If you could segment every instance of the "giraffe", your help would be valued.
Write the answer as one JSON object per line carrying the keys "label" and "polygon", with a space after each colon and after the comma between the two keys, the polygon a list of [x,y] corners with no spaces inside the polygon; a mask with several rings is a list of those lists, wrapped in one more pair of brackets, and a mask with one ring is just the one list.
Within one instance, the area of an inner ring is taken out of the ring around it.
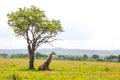
{"label": "giraffe", "polygon": [[49,55],[48,59],[43,63],[45,64],[40,65],[38,68],[38,70],[50,70],[49,67],[52,57],[52,55],[56,55],[56,53],[52,51],[53,52]]}

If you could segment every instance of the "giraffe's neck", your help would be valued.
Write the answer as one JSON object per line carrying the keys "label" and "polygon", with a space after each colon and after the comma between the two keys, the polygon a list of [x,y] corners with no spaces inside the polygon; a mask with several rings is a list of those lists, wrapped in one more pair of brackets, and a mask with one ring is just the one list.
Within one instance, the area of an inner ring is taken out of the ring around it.
{"label": "giraffe's neck", "polygon": [[50,54],[50,56],[48,58],[46,62],[49,64],[51,62],[52,54]]}

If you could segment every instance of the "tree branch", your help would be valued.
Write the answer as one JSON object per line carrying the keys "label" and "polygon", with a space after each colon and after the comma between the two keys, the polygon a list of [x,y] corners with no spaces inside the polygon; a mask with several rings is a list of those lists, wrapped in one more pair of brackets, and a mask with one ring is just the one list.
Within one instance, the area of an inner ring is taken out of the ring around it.
{"label": "tree branch", "polygon": [[[40,38],[42,39],[37,40],[35,47],[36,50],[40,45],[42,45],[43,43],[47,43],[51,45],[52,46],[51,42],[52,42],[58,39],[52,39],[57,35],[51,32],[50,34],[49,32],[49,35],[42,37]],[[51,40],[50,41],[50,39],[51,39]]]}

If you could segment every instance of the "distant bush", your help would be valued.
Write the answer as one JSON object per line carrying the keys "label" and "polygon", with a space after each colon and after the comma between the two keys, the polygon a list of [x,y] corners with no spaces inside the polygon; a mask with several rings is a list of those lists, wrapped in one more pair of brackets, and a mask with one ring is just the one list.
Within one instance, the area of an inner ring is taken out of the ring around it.
{"label": "distant bush", "polygon": [[0,53],[0,57],[3,58],[7,58],[8,56],[8,54],[6,53]]}
{"label": "distant bush", "polygon": [[91,56],[93,57],[92,58],[96,60],[100,59],[99,58],[99,55],[95,54]]}
{"label": "distant bush", "polygon": [[24,54],[20,53],[22,54],[13,54],[12,53],[11,58],[28,58],[28,54]]}
{"label": "distant bush", "polygon": [[[29,55],[28,54],[24,54],[20,53],[22,54],[11,54],[10,58],[29,58]],[[39,53],[40,52],[37,52],[34,54],[36,60],[37,59],[42,59],[40,58],[45,59],[49,56],[48,55]]]}
{"label": "distant bush", "polygon": [[35,56],[36,59],[41,59],[42,58],[46,59],[48,56],[49,55],[43,54],[39,53],[41,52],[36,52],[34,56]]}

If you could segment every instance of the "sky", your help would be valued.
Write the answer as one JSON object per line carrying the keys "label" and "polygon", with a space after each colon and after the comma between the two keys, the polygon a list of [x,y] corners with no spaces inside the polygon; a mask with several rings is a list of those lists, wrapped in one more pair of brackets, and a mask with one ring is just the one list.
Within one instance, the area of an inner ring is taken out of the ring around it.
{"label": "sky", "polygon": [[101,50],[107,49],[111,50],[116,49],[120,49],[120,5],[119,6],[120,2],[119,0],[0,0],[0,49],[26,49],[27,44],[25,40],[21,37],[15,37],[15,35],[11,27],[7,24],[7,20],[8,20],[6,15],[12,11],[15,11],[19,9],[17,8],[29,7],[32,5],[39,7],[40,9],[45,11],[45,13],[49,19],[60,19],[64,32],[59,34],[57,37],[63,40],[59,40],[52,43],[53,46],[49,45],[50,44],[45,44],[39,47],[40,48],[53,48],[57,47],[69,49],[103,49]]}

